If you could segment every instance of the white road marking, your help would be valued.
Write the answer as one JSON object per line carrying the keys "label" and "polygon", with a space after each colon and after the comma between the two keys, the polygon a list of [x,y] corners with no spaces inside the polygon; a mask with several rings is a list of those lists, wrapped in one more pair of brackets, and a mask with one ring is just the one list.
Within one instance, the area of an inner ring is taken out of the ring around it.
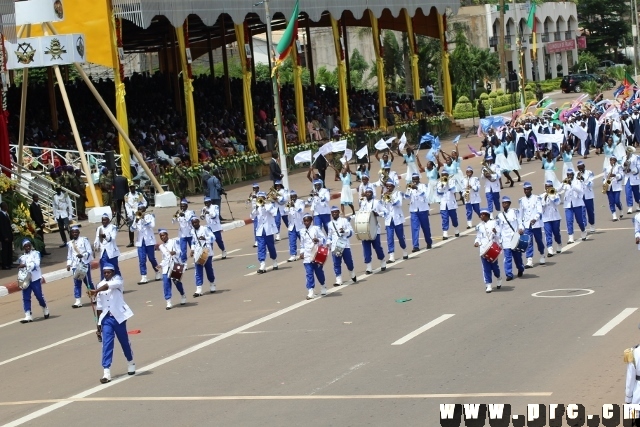
{"label": "white road marking", "polygon": [[[590,295],[596,292],[590,289],[551,289],[553,290],[548,290],[536,292],[530,296],[541,298],[563,298],[578,297]],[[556,292],[558,291],[582,291],[587,292],[582,294],[568,295],[552,295],[550,296],[542,295],[540,294],[552,292]]]}
{"label": "white road marking", "polygon": [[63,344],[90,334],[95,333],[95,330],[90,330],[80,334],[58,341],[54,343],[37,349],[23,354],[4,361],[0,362],[0,366],[10,363],[23,358]]}
{"label": "white road marking", "polygon": [[535,171],[531,172],[529,172],[525,174],[521,174],[520,176],[521,178],[531,175],[535,173]]}
{"label": "white road marking", "polygon": [[444,314],[410,333],[399,339],[390,345],[401,345],[405,343],[419,335],[424,332],[434,327],[448,319],[454,316],[454,314]]}
{"label": "white road marking", "polygon": [[626,308],[606,324],[603,327],[593,334],[593,336],[604,336],[615,327],[636,311],[639,308]]}
{"label": "white road marking", "polygon": [[349,375],[367,364],[366,362],[362,362],[351,367],[345,372],[324,385],[324,386],[314,389],[309,395],[313,395],[322,390],[328,387],[333,384]]}
{"label": "white road marking", "polygon": [[[241,250],[241,248],[237,248],[239,249],[230,250],[232,251],[227,251],[227,255],[229,255],[233,253],[237,252]],[[213,257],[214,261],[216,259],[220,259],[222,255],[223,254],[220,254]]]}
{"label": "white road marking", "polygon": [[20,319],[12,321],[11,321],[4,324],[0,325],[0,329],[1,328],[18,323],[19,323]]}
{"label": "white road marking", "polygon": [[8,288],[7,290],[6,286],[0,286],[0,297],[6,296],[9,295]]}

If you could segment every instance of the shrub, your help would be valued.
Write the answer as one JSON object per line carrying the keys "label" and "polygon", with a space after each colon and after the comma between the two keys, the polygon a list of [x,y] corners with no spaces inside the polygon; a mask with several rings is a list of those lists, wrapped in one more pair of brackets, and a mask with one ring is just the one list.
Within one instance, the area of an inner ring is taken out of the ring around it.
{"label": "shrub", "polygon": [[505,93],[502,89],[498,89],[496,92],[498,96],[504,95]]}
{"label": "shrub", "polygon": [[460,103],[469,103],[470,101],[468,97],[464,96],[460,96],[457,102]]}
{"label": "shrub", "polygon": [[533,85],[531,83],[527,83],[525,86],[525,91],[533,91],[534,89]]}
{"label": "shrub", "polygon": [[525,99],[528,101],[536,99],[534,92],[529,90],[526,90],[525,93]]}
{"label": "shrub", "polygon": [[455,114],[456,113],[462,113],[471,112],[473,111],[473,107],[471,103],[469,102],[461,102],[459,101],[456,105],[454,109]]}
{"label": "shrub", "polygon": [[483,100],[483,102],[484,102],[489,99],[489,95],[485,93],[482,93],[479,97],[479,99]]}
{"label": "shrub", "polygon": [[496,91],[492,92],[489,94],[489,98],[494,99],[498,97],[496,96],[498,96],[496,92],[494,92]]}

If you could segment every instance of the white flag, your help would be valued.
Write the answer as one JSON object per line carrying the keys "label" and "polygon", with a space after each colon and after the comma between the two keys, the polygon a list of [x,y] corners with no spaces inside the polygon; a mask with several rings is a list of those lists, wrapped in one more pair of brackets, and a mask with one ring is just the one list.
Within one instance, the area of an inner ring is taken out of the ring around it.
{"label": "white flag", "polygon": [[353,151],[350,149],[346,149],[344,153],[343,159],[344,158],[345,158],[347,162],[351,160],[353,156]]}
{"label": "white flag", "polygon": [[538,146],[539,145],[550,143],[556,144],[559,146],[561,146],[564,140],[564,134],[560,133],[556,134],[538,134],[540,133],[536,134]]}
{"label": "white flag", "polygon": [[586,130],[580,126],[574,126],[572,130],[571,128],[571,133],[572,133],[576,136],[581,140],[586,140],[586,139],[588,135]]}
{"label": "white flag", "polygon": [[362,157],[368,156],[368,146],[366,145],[356,152],[356,156],[359,158],[364,158]]}
{"label": "white flag", "polygon": [[407,144],[407,140],[406,135],[404,132],[399,140],[400,142],[399,146],[399,150],[402,151],[406,145]]}
{"label": "white flag", "polygon": [[383,150],[387,150],[389,148],[386,142],[382,139],[381,139],[375,144],[375,148],[381,151]]}
{"label": "white flag", "polygon": [[391,146],[391,145],[396,138],[397,137],[393,136],[391,137],[384,142],[387,144],[387,146]]}
{"label": "white flag", "polygon": [[319,153],[324,156],[325,156],[331,153],[332,151],[333,146],[332,142],[328,142],[319,148]]}
{"label": "white flag", "polygon": [[347,149],[347,141],[348,140],[344,139],[342,141],[338,141],[334,142],[331,143],[332,147],[331,149],[334,153],[338,153]]}
{"label": "white flag", "polygon": [[308,150],[297,153],[294,157],[294,163],[296,164],[309,162],[310,164],[312,157],[311,150]]}

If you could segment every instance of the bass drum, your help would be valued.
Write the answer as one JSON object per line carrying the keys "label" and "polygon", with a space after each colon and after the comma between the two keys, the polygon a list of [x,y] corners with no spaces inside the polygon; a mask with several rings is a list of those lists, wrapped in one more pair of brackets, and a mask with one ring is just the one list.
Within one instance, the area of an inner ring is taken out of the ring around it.
{"label": "bass drum", "polygon": [[377,219],[373,212],[367,211],[365,212],[360,212],[356,213],[354,221],[354,231],[358,240],[374,240],[376,237],[378,224]]}

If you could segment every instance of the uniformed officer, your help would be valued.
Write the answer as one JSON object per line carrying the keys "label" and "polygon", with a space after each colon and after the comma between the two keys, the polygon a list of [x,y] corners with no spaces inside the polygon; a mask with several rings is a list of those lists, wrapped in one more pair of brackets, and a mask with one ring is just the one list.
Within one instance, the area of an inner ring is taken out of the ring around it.
{"label": "uniformed officer", "polygon": [[[80,230],[78,226],[72,226],[70,233],[70,239],[68,242],[67,264],[66,269],[73,272],[74,295],[75,301],[71,308],[77,308],[82,307],[81,297],[82,293],[82,287],[83,281],[90,290],[94,288],[91,276],[91,268],[90,264],[93,259],[93,253],[91,245],[88,239],[80,236]],[[86,276],[81,280],[75,279],[75,273],[79,267],[86,270]]]}
{"label": "uniformed officer", "polygon": [[313,251],[316,246],[325,246],[326,242],[326,238],[320,226],[312,225],[313,218],[311,214],[306,213],[303,218],[304,227],[301,231],[301,248],[303,255],[303,264],[305,268],[306,278],[307,300],[312,299],[317,296],[314,293],[315,283],[314,274],[321,286],[321,295],[326,295],[327,291],[325,284],[325,276],[323,270],[323,265],[319,263],[313,262],[312,255]]}
{"label": "uniformed officer", "polygon": [[586,169],[584,162],[580,160],[577,163],[578,173],[576,178],[584,183],[584,195],[583,197],[585,206],[583,216],[585,225],[588,223],[590,227],[589,231],[594,234],[595,230],[595,219],[594,196],[594,189],[593,187],[594,175],[592,171]]}
{"label": "uniformed officer", "polygon": [[493,262],[491,262],[484,257],[483,253],[486,248],[494,242],[498,242],[498,236],[496,233],[496,225],[495,220],[490,220],[490,211],[486,208],[482,208],[480,211],[480,218],[481,222],[476,226],[476,238],[474,242],[474,247],[480,248],[480,256],[486,293],[492,293],[492,274],[497,280],[497,289],[500,289],[502,285],[499,266],[497,259]]}
{"label": "uniformed officer", "polygon": [[112,172],[105,167],[101,168],[101,175],[99,181],[100,188],[102,192],[102,198],[103,206],[111,206],[112,204],[113,183]]}
{"label": "uniformed officer", "polygon": [[502,213],[496,215],[496,229],[498,237],[498,241],[503,248],[505,273],[507,282],[513,280],[512,263],[515,263],[517,271],[517,277],[522,277],[524,270],[524,266],[522,256],[522,252],[512,249],[511,245],[514,235],[523,233],[522,227],[520,221],[520,216],[517,209],[511,209],[511,199],[507,196],[502,196]]}
{"label": "uniformed officer", "polygon": [[[354,283],[357,281],[355,273],[353,260],[349,238],[353,235],[353,230],[349,220],[340,216],[340,209],[336,206],[332,206],[331,211],[332,219],[329,226],[329,240],[336,279],[334,286],[339,286],[343,284],[341,272],[343,260],[347,268]],[[339,254],[336,252],[339,248]]]}
{"label": "uniformed officer", "polygon": [[542,206],[540,198],[536,195],[532,195],[532,186],[530,182],[524,182],[523,187],[525,196],[519,199],[519,206],[520,220],[525,232],[530,236],[530,241],[526,252],[527,262],[525,268],[533,268],[533,252],[534,238],[537,245],[538,250],[540,254],[540,264],[543,265],[546,263],[545,254],[545,247],[542,238]]}

